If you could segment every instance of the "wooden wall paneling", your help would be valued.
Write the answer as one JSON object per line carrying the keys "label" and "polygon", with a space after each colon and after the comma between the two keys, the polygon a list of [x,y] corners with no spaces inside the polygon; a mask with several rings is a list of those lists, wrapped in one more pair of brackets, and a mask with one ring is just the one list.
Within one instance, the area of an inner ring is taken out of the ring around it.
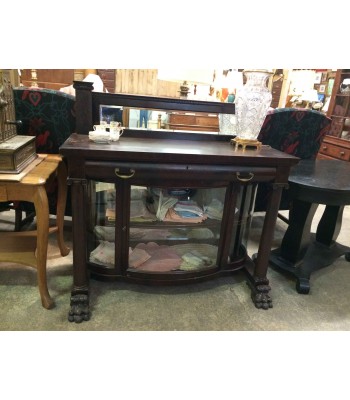
{"label": "wooden wall paneling", "polygon": [[123,77],[124,77],[123,81],[123,85],[125,93],[134,93],[135,79],[135,70],[131,69],[133,70],[124,70],[123,73]]}
{"label": "wooden wall paneling", "polygon": [[[74,69],[36,69],[37,77],[37,83],[38,87],[58,90],[63,87],[68,86],[72,84],[74,79]],[[31,69],[21,69],[21,81],[24,86],[30,87],[32,84],[32,80]]]}
{"label": "wooden wall paneling", "polygon": [[124,84],[124,90],[126,93],[130,93],[134,94],[135,78],[135,70],[131,69],[132,70],[125,70],[123,71],[124,77],[123,86]]}
{"label": "wooden wall paneling", "polygon": [[116,72],[116,93],[129,93],[133,94],[134,93],[132,88],[134,87],[135,74],[135,70],[123,69],[117,69]]}
{"label": "wooden wall paneling", "polygon": [[157,79],[158,73],[156,69],[150,70],[151,78],[149,82],[149,95],[152,91],[152,93],[157,92]]}
{"label": "wooden wall paneling", "polygon": [[179,97],[179,83],[159,80],[157,79],[158,73],[158,69],[117,69],[116,72],[115,93],[125,93],[166,97]]}
{"label": "wooden wall paneling", "polygon": [[157,88],[158,94],[159,96],[172,97],[179,98],[179,88],[180,84],[176,82],[172,82],[160,80],[158,80],[157,83]]}
{"label": "wooden wall paneling", "polygon": [[145,94],[150,94],[149,92],[149,88],[148,81],[151,80],[151,75],[149,71],[147,70],[140,70],[135,73],[135,77],[136,75],[138,79],[138,84],[137,86],[138,90],[143,90],[141,91]]}
{"label": "wooden wall paneling", "polygon": [[122,93],[121,88],[121,70],[117,69],[115,71],[115,93]]}
{"label": "wooden wall paneling", "polygon": [[128,87],[128,81],[126,73],[127,70],[119,69],[117,69],[116,72],[116,93],[128,93],[127,89]]}
{"label": "wooden wall paneling", "polygon": [[[105,86],[110,93],[125,93],[154,96],[179,98],[179,89],[180,83],[162,80],[158,80],[158,69],[100,69],[98,70],[92,70],[100,76]],[[65,69],[61,70],[57,69],[49,70],[41,69],[37,69],[37,83],[39,87],[58,90],[63,87],[71,85],[74,80],[83,80],[86,75],[88,70],[80,69]],[[21,72],[21,83],[25,86],[31,87],[32,83],[31,69],[23,69]]]}

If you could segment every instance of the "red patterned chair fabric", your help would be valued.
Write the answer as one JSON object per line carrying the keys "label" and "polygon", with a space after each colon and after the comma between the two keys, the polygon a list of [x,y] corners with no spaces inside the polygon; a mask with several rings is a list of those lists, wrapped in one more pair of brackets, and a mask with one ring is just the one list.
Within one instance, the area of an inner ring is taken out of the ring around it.
{"label": "red patterned chair fabric", "polygon": [[[302,159],[316,159],[320,146],[325,135],[330,131],[331,119],[324,114],[320,112],[309,109],[285,108],[278,108],[268,112],[258,137],[258,140],[264,145],[268,145],[285,153],[293,155]],[[255,206],[255,211],[265,211],[269,195],[271,190],[268,184],[259,184],[256,197]],[[280,209],[285,210],[289,209],[289,201],[287,191],[283,191]]]}

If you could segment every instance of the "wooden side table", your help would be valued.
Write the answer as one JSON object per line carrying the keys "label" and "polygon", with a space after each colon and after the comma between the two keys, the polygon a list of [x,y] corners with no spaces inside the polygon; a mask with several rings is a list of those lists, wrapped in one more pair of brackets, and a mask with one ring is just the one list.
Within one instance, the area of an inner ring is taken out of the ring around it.
{"label": "wooden side table", "polygon": [[[335,242],[341,229],[343,211],[345,205],[350,205],[350,185],[349,181],[350,169],[350,163],[337,160],[320,159],[315,161],[311,160],[301,160],[298,165],[294,166],[289,177],[290,194],[292,201],[292,205],[289,217],[289,226],[282,240],[281,246],[271,252],[269,261],[271,265],[288,272],[295,276],[297,280],[296,287],[297,292],[303,294],[309,293],[310,287],[310,277],[311,273],[333,263],[338,257],[345,255],[346,260],[350,262],[350,247]],[[319,204],[326,205],[315,234],[311,233],[312,220]]]}
{"label": "wooden side table", "polygon": [[[48,235],[53,232],[56,232],[58,245],[62,256],[67,256],[70,250],[65,244],[63,237],[64,214],[67,194],[67,188],[66,184],[67,176],[67,170],[61,156],[57,155],[51,155],[39,154],[38,157],[19,174],[0,174],[0,201],[15,201],[13,200],[33,202],[36,214],[36,223],[37,227],[36,231],[12,232],[0,232],[0,261],[12,262],[31,266],[37,268],[38,283],[39,291],[43,307],[49,309],[53,307],[54,303],[48,291],[47,284],[46,270],[48,241]],[[56,225],[49,228],[49,210],[47,194],[45,187],[57,176],[58,184],[58,192]]]}

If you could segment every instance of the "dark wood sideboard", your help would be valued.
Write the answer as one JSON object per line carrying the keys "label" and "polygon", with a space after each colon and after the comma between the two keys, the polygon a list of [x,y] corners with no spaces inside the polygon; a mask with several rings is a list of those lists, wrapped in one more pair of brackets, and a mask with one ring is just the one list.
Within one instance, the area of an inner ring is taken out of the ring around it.
{"label": "dark wood sideboard", "polygon": [[[235,149],[230,143],[231,136],[217,134],[126,129],[118,142],[100,144],[90,141],[87,134],[94,124],[99,123],[99,106],[107,104],[133,108],[143,108],[179,111],[217,113],[234,113],[234,104],[209,102],[92,92],[92,86],[85,82],[75,82],[76,96],[77,133],[72,134],[59,150],[68,163],[68,182],[71,187],[73,219],[73,286],[68,320],[79,322],[90,319],[89,300],[89,276],[103,280],[122,280],[135,283],[168,284],[196,282],[241,270],[245,271],[253,302],[257,308],[267,309],[273,306],[267,276],[268,262],[282,190],[287,184],[290,168],[298,162],[297,158],[265,146],[258,149]],[[269,182],[274,189],[265,215],[258,252],[253,260],[247,253],[247,244],[256,188],[259,182]],[[162,206],[177,197],[182,204],[194,203],[205,211],[203,219],[196,223],[170,218]],[[154,249],[164,257],[159,262],[151,264]],[[201,261],[195,265],[183,263],[188,257]],[[140,257],[147,256],[144,263],[133,256],[137,253]],[[146,203],[147,209],[145,214],[140,215],[139,211]],[[180,266],[172,267],[178,257],[182,260]],[[222,206],[213,211],[213,204]],[[149,207],[154,207],[154,215]]]}

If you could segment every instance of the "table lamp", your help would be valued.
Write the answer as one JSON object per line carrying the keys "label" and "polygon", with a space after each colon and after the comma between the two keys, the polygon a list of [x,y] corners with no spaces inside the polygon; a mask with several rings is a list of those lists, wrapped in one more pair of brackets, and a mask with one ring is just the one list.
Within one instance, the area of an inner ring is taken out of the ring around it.
{"label": "table lamp", "polygon": [[306,102],[306,104],[305,108],[311,108],[310,103],[317,102],[319,101],[318,98],[317,90],[315,89],[308,89],[303,92],[300,99]]}
{"label": "table lamp", "polygon": [[[289,96],[291,96],[290,102],[292,103],[292,107],[298,107],[303,101],[307,101],[306,96],[311,99],[315,98],[313,94],[306,94],[307,91],[313,90],[314,85],[315,81],[316,71],[314,70],[293,70],[290,75],[290,79]],[[303,98],[304,92],[306,97],[305,98]]]}

